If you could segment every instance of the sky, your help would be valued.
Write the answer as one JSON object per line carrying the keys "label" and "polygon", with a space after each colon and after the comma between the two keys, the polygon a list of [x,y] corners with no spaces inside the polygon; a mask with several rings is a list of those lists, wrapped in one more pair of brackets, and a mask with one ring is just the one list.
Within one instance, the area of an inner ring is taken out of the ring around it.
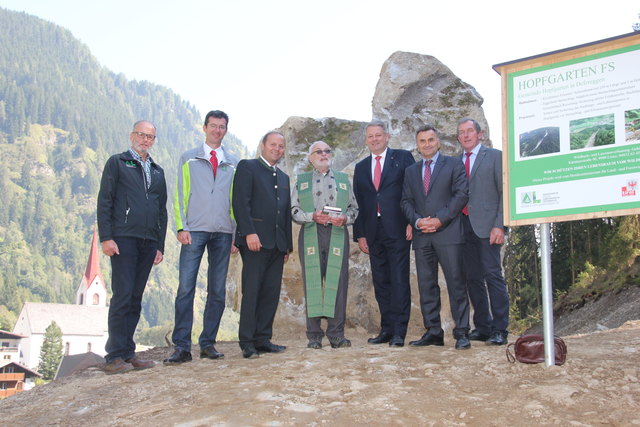
{"label": "sky", "polygon": [[252,149],[263,134],[282,125],[289,116],[326,117],[363,121],[372,119],[371,102],[383,63],[394,52],[403,51],[435,56],[465,82],[475,87],[485,101],[483,105],[493,145],[500,149],[502,133],[500,76],[492,69],[493,65],[633,32],[632,24],[639,21],[640,5],[637,0],[614,0],[606,2],[589,0],[488,1],[374,0],[329,0],[317,1],[293,0],[157,0],[109,1],[67,0],[0,0],[0,7],[31,14],[64,27],[88,47],[101,65],[132,80],[145,80],[168,87],[195,106],[203,116],[211,109],[222,109],[230,115],[229,130]]}

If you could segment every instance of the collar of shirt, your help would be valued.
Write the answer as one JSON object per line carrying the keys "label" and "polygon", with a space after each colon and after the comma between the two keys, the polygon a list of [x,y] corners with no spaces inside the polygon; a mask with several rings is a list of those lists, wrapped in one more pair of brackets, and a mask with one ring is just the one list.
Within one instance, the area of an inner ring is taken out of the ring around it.
{"label": "collar of shirt", "polygon": [[313,170],[314,174],[320,177],[324,177],[330,174],[331,173],[331,169],[327,169],[329,170],[325,173],[323,173],[314,168]]}
{"label": "collar of shirt", "polygon": [[149,154],[147,154],[147,160],[145,161],[133,148],[129,148],[129,152],[135,160],[139,161],[143,165],[148,162],[150,164],[154,162]]}
{"label": "collar of shirt", "polygon": [[129,151],[133,158],[141,163],[142,168],[144,172],[144,176],[143,179],[145,183],[147,189],[149,189],[151,182],[151,165],[152,161],[151,157],[147,154],[147,161],[143,160],[141,156],[130,147]]}
{"label": "collar of shirt", "polygon": [[[215,149],[216,155],[218,160],[218,164],[220,164],[225,160],[224,151],[221,145],[219,147]],[[209,162],[211,157],[210,151],[211,153],[212,148],[205,143],[207,142],[203,143],[203,150],[205,154],[205,157],[209,159]]]}
{"label": "collar of shirt", "polygon": [[261,155],[260,154],[260,159],[267,165],[275,170],[276,166],[275,164],[273,165],[272,165]]}
{"label": "collar of shirt", "polygon": [[[476,159],[480,149],[480,143],[478,143],[471,151],[472,155],[469,157],[469,161],[470,171],[471,169],[472,171],[475,160]],[[465,163],[466,159],[466,153],[467,152],[463,151],[462,160],[463,164]]]}
{"label": "collar of shirt", "polygon": [[371,153],[371,175],[373,178],[376,164],[376,157],[380,155],[381,172],[384,168],[384,165],[385,159],[388,149],[389,148],[385,148],[385,150],[381,153],[377,155]]}
{"label": "collar of shirt", "polygon": [[430,166],[430,168],[432,172],[439,157],[439,150],[431,159],[427,159],[423,158],[423,170],[426,165],[428,160],[431,160],[432,162]]}

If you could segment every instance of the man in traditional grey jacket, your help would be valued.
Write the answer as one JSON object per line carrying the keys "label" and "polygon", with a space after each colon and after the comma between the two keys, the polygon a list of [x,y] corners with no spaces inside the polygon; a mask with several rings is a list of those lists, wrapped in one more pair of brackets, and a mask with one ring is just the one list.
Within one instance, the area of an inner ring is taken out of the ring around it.
{"label": "man in traditional grey jacket", "polygon": [[322,348],[322,340],[325,334],[321,326],[321,319],[327,319],[326,335],[333,348],[351,347],[351,343],[344,335],[348,281],[349,235],[347,225],[352,224],[357,216],[358,208],[347,173],[331,170],[332,150],[324,141],[316,141],[310,146],[308,160],[313,165],[314,171],[298,174],[292,196],[292,219],[302,225],[299,235],[298,246],[304,281],[306,302],[308,347],[318,349]]}

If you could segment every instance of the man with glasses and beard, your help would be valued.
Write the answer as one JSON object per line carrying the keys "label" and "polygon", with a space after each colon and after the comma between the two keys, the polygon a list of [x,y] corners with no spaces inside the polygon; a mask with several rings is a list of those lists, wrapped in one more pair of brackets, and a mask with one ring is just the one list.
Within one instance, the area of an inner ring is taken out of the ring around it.
{"label": "man with glasses and beard", "polygon": [[315,141],[310,147],[307,159],[313,165],[314,171],[298,174],[292,197],[292,219],[302,225],[299,235],[298,246],[304,281],[306,303],[308,348],[320,349],[325,332],[320,325],[323,318],[327,320],[326,334],[332,348],[351,347],[351,342],[344,335],[348,281],[349,235],[347,226],[354,222],[358,212],[357,204],[347,174],[331,169],[332,159],[332,150],[324,141]]}
{"label": "man with glasses and beard", "polygon": [[105,348],[107,353],[105,371],[108,375],[150,368],[156,365],[154,361],[139,359],[135,354],[135,344],[133,336],[140,317],[142,297],[152,266],[162,261],[167,223],[167,195],[165,177],[162,168],[151,159],[149,152],[156,139],[156,127],[148,121],[137,121],[130,135],[131,147],[128,151],[111,156],[104,167],[97,203],[97,222],[103,253],[111,258],[112,270],[112,296],[110,301],[108,319],[108,338]]}

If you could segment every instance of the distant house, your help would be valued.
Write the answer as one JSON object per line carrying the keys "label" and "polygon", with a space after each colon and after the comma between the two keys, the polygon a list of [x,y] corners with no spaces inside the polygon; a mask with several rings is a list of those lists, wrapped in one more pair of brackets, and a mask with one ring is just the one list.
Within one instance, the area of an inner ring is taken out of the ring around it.
{"label": "distant house", "polygon": [[21,343],[21,339],[26,338],[26,336],[21,335],[2,330],[0,330],[0,363],[15,362],[19,362],[20,357]]}
{"label": "distant house", "polygon": [[60,304],[25,302],[14,327],[13,333],[23,336],[21,342],[20,363],[32,369],[38,368],[41,347],[43,342],[46,329],[54,320],[62,330],[63,350],[65,355],[71,355],[90,352],[103,356],[107,353],[104,348],[108,337],[107,327],[108,311],[106,304],[106,286],[101,276],[99,264],[98,237],[95,228],[86,270],[77,289],[75,304]]}
{"label": "distant house", "polygon": [[40,351],[43,342],[46,329],[54,320],[62,332],[63,349],[64,355],[70,355],[84,353],[91,351],[101,355],[107,354],[104,350],[108,335],[107,328],[108,308],[63,304],[37,303],[25,302],[13,331],[27,337],[22,339],[22,354],[20,358],[21,363],[33,369],[37,369],[39,363]]}
{"label": "distant house", "polygon": [[8,397],[22,391],[31,389],[34,385],[34,379],[42,376],[40,374],[30,369],[15,362],[0,362],[0,399]]}

